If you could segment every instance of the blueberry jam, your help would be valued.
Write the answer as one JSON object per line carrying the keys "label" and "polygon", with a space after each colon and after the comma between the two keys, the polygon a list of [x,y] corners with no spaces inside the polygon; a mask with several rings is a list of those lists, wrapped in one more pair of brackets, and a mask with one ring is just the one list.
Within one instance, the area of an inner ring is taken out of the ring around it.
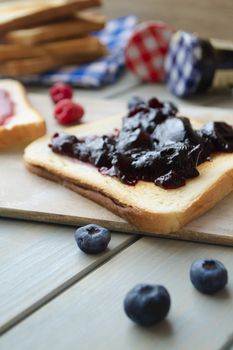
{"label": "blueberry jam", "polygon": [[135,185],[138,180],[150,181],[165,189],[173,189],[185,185],[186,179],[193,178],[199,175],[197,165],[211,159],[211,154],[215,152],[233,152],[233,127],[223,122],[210,122],[206,124],[199,130],[194,130],[188,118],[177,116],[178,109],[170,102],[163,103],[154,97],[147,102],[135,98],[129,105],[128,115],[123,118],[122,129],[108,135],[79,138],[73,135],[56,133],[52,138],[50,146],[53,152],[71,157],[91,164],[98,168],[101,174],[118,177],[124,184]]}
{"label": "blueberry jam", "polygon": [[4,90],[0,89],[0,126],[4,125],[7,121],[8,119],[14,115],[14,104],[12,101],[8,92]]}

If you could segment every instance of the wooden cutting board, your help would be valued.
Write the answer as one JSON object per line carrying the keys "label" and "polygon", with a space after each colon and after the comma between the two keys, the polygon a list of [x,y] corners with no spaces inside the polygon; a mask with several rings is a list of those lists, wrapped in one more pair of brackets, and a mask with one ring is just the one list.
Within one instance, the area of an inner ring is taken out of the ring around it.
{"label": "wooden cutting board", "polygon": [[[106,209],[83,197],[57,184],[36,176],[28,172],[25,168],[22,159],[23,149],[14,151],[13,150],[0,153],[1,168],[0,179],[0,216],[5,217],[17,218],[47,222],[74,225],[81,225],[96,222],[116,231],[131,232],[138,232],[136,228],[129,224],[124,220],[113,214]],[[182,231],[165,236],[187,240],[198,241],[221,244],[233,245],[233,218],[232,214],[233,202],[233,193],[232,193],[206,214],[187,225]],[[82,98],[80,101],[84,106],[87,112],[86,116],[84,121],[90,121],[120,113],[124,114],[126,110],[125,102],[108,100],[90,100]],[[183,114],[203,120],[224,120],[233,124],[233,112],[214,108],[192,107],[181,108]],[[43,114],[47,121],[48,128],[48,132],[51,133],[61,129],[55,122],[52,116],[52,105],[47,96],[32,95],[31,99],[34,105]]]}

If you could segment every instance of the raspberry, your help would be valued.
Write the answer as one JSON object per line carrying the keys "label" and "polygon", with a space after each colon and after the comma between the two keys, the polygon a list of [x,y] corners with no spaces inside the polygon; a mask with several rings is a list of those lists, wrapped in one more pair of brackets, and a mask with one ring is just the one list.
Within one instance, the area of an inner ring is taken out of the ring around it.
{"label": "raspberry", "polygon": [[54,115],[58,122],[63,125],[76,123],[80,121],[84,114],[84,110],[82,106],[78,104],[73,102],[69,99],[65,99],[60,101],[59,101],[55,107],[54,111]]}
{"label": "raspberry", "polygon": [[53,86],[50,90],[50,95],[52,99],[55,104],[64,99],[71,99],[73,95],[73,93],[72,89],[68,84],[62,83],[57,83],[53,85]]}

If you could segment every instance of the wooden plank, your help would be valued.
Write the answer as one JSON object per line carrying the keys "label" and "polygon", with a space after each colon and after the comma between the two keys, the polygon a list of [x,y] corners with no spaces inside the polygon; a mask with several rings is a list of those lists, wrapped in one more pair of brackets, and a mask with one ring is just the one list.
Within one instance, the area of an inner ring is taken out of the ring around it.
{"label": "wooden plank", "polygon": [[105,253],[93,256],[89,256],[81,252],[77,247],[74,237],[75,228],[63,226],[48,225],[5,220],[1,219],[0,234],[0,279],[1,283],[0,294],[0,333],[2,332],[36,309],[87,274],[126,246],[135,240],[135,237],[118,234],[113,236],[108,249]]}
{"label": "wooden plank", "polygon": [[98,12],[112,18],[133,13],[138,16],[140,20],[157,20],[167,22],[173,29],[180,29],[188,31],[193,31],[198,33],[204,37],[214,37],[224,39],[232,40],[233,22],[232,20],[233,4],[231,0],[224,0],[220,1],[216,0],[199,0],[195,1],[195,7],[191,1],[183,0],[176,0],[175,5],[173,0],[146,0],[145,3],[138,0],[131,2],[123,0],[114,1],[110,0],[105,0],[103,8],[99,8]]}
{"label": "wooden plank", "polygon": [[[180,350],[194,349],[217,350],[225,343],[232,332],[233,316],[232,312],[233,304],[233,261],[232,248],[212,246],[158,239],[146,238],[140,240],[116,256],[106,264],[102,266],[18,325],[2,337],[1,344],[4,349],[19,350],[19,343],[21,349],[45,350],[53,347],[59,350],[82,348],[82,350],[97,349],[132,349],[137,350],[157,348],[161,350],[165,349]],[[141,282],[162,284],[166,286],[171,295],[172,302],[170,312],[166,321],[157,326],[150,329],[143,329],[133,324],[125,315],[123,309],[123,299],[130,288]],[[189,280],[189,271],[191,263],[196,259],[203,257],[220,259],[228,267],[229,276],[229,283],[227,288],[214,296],[205,296],[196,291]]]}

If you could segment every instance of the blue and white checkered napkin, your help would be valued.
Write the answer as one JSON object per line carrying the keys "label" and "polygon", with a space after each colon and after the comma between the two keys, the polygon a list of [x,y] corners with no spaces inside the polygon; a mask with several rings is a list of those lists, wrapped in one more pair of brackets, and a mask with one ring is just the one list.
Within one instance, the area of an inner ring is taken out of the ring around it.
{"label": "blue and white checkered napkin", "polygon": [[115,82],[123,68],[125,63],[124,54],[124,49],[130,36],[134,30],[137,23],[137,18],[134,16],[128,16],[110,20],[107,24],[105,28],[99,32],[94,34],[99,37],[103,44],[107,46],[109,51],[109,55],[92,63],[78,66],[67,66],[55,71],[52,71],[38,75],[34,75],[23,78],[23,81],[28,84],[50,85],[58,81],[70,83],[75,86],[86,87],[98,87]]}

